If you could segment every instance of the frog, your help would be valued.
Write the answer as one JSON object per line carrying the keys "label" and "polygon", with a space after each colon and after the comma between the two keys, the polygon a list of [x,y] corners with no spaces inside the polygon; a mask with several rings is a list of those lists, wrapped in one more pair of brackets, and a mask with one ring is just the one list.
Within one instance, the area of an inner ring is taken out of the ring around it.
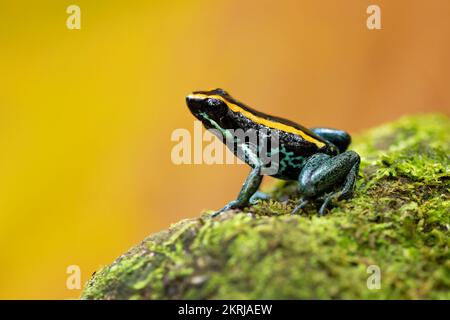
{"label": "frog", "polygon": [[287,119],[267,114],[256,110],[234,98],[226,91],[220,88],[201,91],[195,91],[186,96],[186,103],[193,116],[200,121],[206,129],[211,131],[225,143],[225,137],[229,137],[237,130],[261,130],[277,138],[277,147],[273,154],[278,154],[278,170],[269,173],[263,169],[268,165],[261,161],[256,149],[251,147],[247,140],[234,138],[233,144],[227,143],[227,147],[238,157],[252,168],[250,172],[242,186],[236,199],[231,201],[222,208],[212,213],[211,217],[216,217],[227,211],[245,208],[260,201],[270,199],[268,195],[258,190],[260,186],[264,176],[271,176],[278,179],[297,182],[298,190],[300,197],[292,210],[292,214],[300,214],[308,204],[318,205],[318,215],[323,216],[328,209],[337,201],[352,199],[359,171],[360,157],[357,152],[347,149],[351,143],[351,135],[345,131],[326,127],[319,127],[307,128],[302,125]]}

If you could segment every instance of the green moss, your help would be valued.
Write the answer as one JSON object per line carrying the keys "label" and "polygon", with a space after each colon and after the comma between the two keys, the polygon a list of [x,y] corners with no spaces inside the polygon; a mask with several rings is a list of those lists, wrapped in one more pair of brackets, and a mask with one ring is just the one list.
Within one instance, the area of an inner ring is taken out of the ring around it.
{"label": "green moss", "polygon": [[[261,202],[241,212],[229,212],[212,220],[207,213],[197,219],[184,220],[146,239],[114,262],[97,272],[86,285],[82,298],[92,299],[302,299],[320,298],[359,299],[450,299],[449,229],[450,225],[450,120],[443,115],[420,115],[405,118],[372,130],[356,138],[352,146],[362,157],[360,177],[354,199],[339,202],[322,218],[317,217],[315,208],[311,205],[299,216],[290,215],[298,196],[295,183],[278,182],[271,189],[273,200]],[[369,291],[367,284],[369,265],[377,265],[381,271],[381,289]]]}

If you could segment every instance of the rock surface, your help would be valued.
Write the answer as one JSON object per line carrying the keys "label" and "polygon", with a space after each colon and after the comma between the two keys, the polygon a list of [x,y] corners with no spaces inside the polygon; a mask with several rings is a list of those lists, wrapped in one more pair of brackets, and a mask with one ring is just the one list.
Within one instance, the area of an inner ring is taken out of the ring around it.
{"label": "rock surface", "polygon": [[[271,188],[273,200],[260,202],[240,212],[232,211],[212,220],[206,212],[199,218],[180,221],[168,229],[150,236],[112,263],[95,273],[86,285],[82,295],[83,299],[337,299],[450,299],[449,229],[450,225],[450,121],[446,116],[430,114],[407,117],[371,130],[356,138],[351,148],[362,156],[360,176],[353,200],[338,202],[324,217],[318,218],[312,205],[299,215],[290,215],[298,196],[295,183],[280,182]],[[367,284],[377,285],[374,272],[380,271],[380,290]]]}

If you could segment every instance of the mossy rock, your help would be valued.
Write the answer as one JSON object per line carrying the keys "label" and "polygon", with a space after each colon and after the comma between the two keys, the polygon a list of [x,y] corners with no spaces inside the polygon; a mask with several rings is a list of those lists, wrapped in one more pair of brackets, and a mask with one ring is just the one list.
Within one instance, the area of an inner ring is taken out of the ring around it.
{"label": "mossy rock", "polygon": [[[318,217],[314,207],[309,207],[300,215],[290,215],[298,197],[295,183],[280,182],[270,190],[274,200],[260,202],[240,212],[232,210],[212,220],[206,212],[200,218],[183,220],[164,231],[154,234],[109,265],[96,272],[84,288],[83,299],[355,299],[450,299],[449,229],[450,225],[450,121],[446,116],[430,114],[407,117],[374,129],[356,138],[352,146],[362,157],[360,176],[353,199],[339,202],[322,217]],[[369,289],[367,283],[371,265],[378,266],[381,273],[380,289]]]}

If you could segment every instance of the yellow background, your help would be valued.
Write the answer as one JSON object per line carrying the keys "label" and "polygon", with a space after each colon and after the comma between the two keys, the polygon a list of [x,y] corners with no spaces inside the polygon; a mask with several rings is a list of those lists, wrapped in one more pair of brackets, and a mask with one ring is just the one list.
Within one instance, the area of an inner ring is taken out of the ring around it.
{"label": "yellow background", "polygon": [[[307,126],[329,126],[345,129],[353,133],[404,114],[428,111],[450,112],[450,2],[446,0],[413,0],[271,1],[267,0],[149,1],[32,1],[8,0],[0,2],[0,298],[77,298],[81,291],[66,289],[66,267],[73,264],[81,266],[83,284],[98,267],[108,263],[147,235],[183,218],[196,216],[203,208],[218,208],[235,196],[248,170],[245,166],[174,165],[170,158],[172,131],[177,128],[193,128],[193,118],[184,104],[184,96],[193,90],[222,87],[255,108],[297,121]],[[379,4],[382,11],[382,30],[370,31],[366,28],[366,9],[369,4]],[[68,30],[66,7],[75,3],[81,7],[81,30]]]}

